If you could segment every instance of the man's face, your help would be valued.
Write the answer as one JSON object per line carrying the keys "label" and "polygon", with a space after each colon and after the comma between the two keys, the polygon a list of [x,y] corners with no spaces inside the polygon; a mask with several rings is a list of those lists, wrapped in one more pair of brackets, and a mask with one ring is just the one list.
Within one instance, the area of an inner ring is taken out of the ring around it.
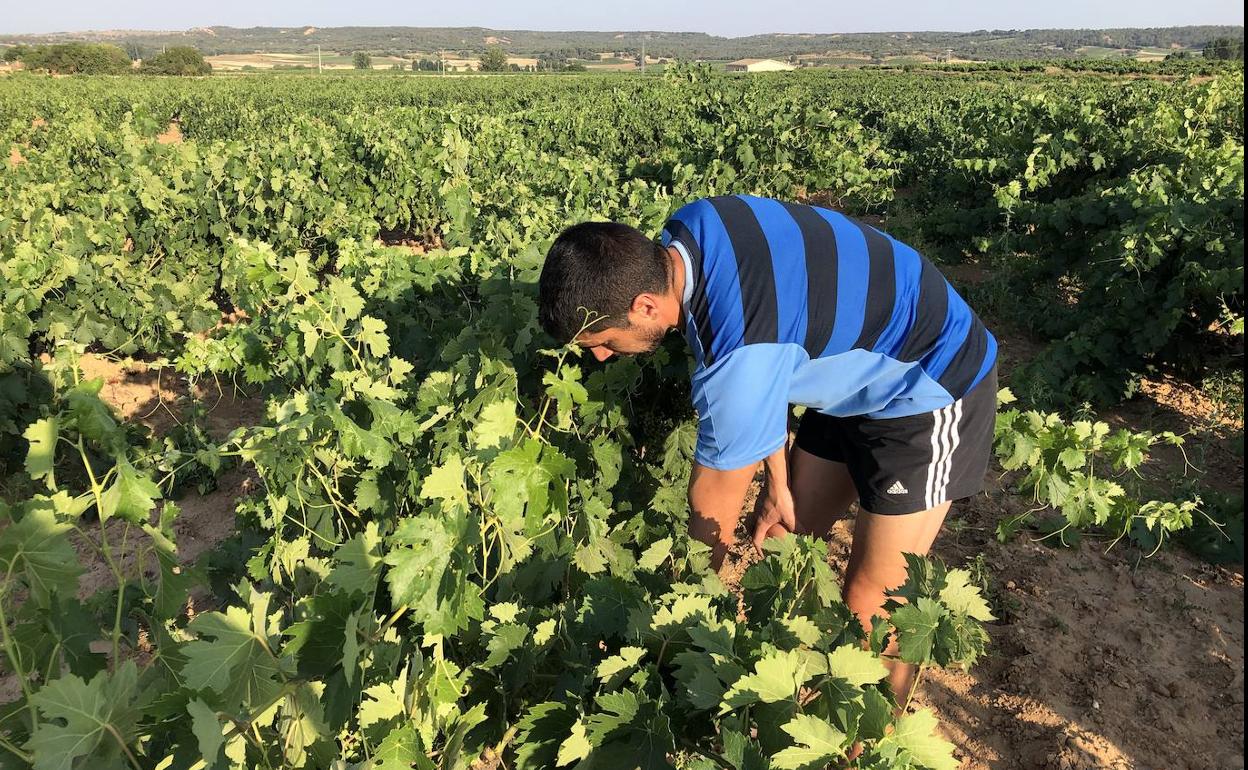
{"label": "man's face", "polygon": [[623,328],[611,328],[597,332],[586,332],[577,337],[576,342],[588,350],[598,361],[604,361],[614,355],[632,355],[652,352],[658,348],[668,329],[660,323],[642,323],[631,324]]}

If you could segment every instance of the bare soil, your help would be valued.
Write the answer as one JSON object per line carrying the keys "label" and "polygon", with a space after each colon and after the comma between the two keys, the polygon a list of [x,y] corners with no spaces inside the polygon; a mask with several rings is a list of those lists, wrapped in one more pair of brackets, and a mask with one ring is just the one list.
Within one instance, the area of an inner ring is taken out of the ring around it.
{"label": "bare soil", "polygon": [[[261,398],[202,384],[192,387],[170,369],[157,368],[142,362],[121,362],[90,354],[81,357],[80,367],[86,379],[102,378],[104,382],[100,395],[122,420],[147,426],[155,435],[162,435],[183,419],[185,410],[193,400],[206,406],[204,429],[216,439],[222,439],[235,428],[260,422],[265,411]],[[175,501],[181,510],[173,524],[178,563],[186,568],[209,550],[236,532],[235,509],[237,500],[253,491],[258,479],[247,469],[233,468],[219,476],[216,488],[207,494],[190,493]],[[130,579],[155,577],[159,566],[149,538],[132,525],[114,519],[104,527],[119,570]],[[84,600],[117,584],[112,570],[94,544],[101,540],[99,522],[81,522],[80,527],[86,539],[73,532],[70,539],[85,570],[79,581],[78,598]],[[12,674],[0,675],[0,703],[8,703],[20,696],[20,685]],[[212,600],[203,593],[188,596],[185,611],[192,616]]]}
{"label": "bare soil", "polygon": [[[99,396],[124,420],[145,425],[157,435],[164,434],[184,418],[184,411],[193,399],[205,406],[204,429],[218,441],[235,428],[258,423],[263,417],[264,404],[259,398],[202,384],[192,388],[171,369],[156,368],[142,362],[119,362],[91,354],[81,357],[80,368],[87,379],[103,378],[104,384]],[[220,476],[215,490],[203,495],[192,492],[175,501],[181,510],[173,525],[180,564],[189,565],[205,552],[234,533],[234,511],[236,500],[249,492],[257,482],[252,474],[242,469],[231,469]],[[79,596],[85,598],[116,583],[106,562],[86,542],[75,542],[87,572],[81,578]],[[122,549],[116,563],[128,574],[149,573],[156,565],[153,555],[145,550],[148,543],[145,535],[131,533],[132,542]],[[124,522],[109,521],[106,532],[112,544],[121,544]],[[83,528],[95,540],[99,524]]]}
{"label": "bare soil", "polygon": [[165,144],[181,144],[183,140],[183,134],[177,121],[171,121],[168,125],[165,131],[157,135],[156,139],[158,143]]}
{"label": "bare soil", "polygon": [[443,247],[440,236],[437,232],[427,232],[421,233],[400,229],[383,229],[379,232],[377,240],[381,245],[391,247],[403,247],[416,254],[423,254],[431,250]]}
{"label": "bare soil", "polygon": [[1235,448],[1237,440],[1242,443],[1244,427],[1242,412],[1231,411],[1195,386],[1169,377],[1143,380],[1140,385],[1141,395],[1099,415],[1111,427],[1155,432],[1170,431],[1184,437],[1184,445],[1180,448],[1158,443],[1152,450],[1150,461],[1140,471],[1148,486],[1160,495],[1177,481],[1194,480],[1202,487],[1225,493],[1242,492],[1244,487],[1243,457]]}
{"label": "bare soil", "polygon": [[223,438],[232,428],[259,423],[264,415],[264,405],[261,399],[226,386],[202,382],[191,388],[185,379],[170,367],[159,367],[140,361],[122,362],[87,353],[80,360],[80,367],[86,379],[102,378],[105,382],[99,396],[116,411],[117,415],[127,421],[143,424],[159,436],[183,420],[183,413],[192,401],[205,405],[206,430],[216,438]]}
{"label": "bare soil", "polygon": [[[948,737],[958,745],[965,769],[1040,768],[1047,770],[1201,768],[1244,768],[1244,566],[1213,567],[1174,547],[1149,558],[1124,543],[1107,552],[1108,542],[1087,537],[1075,548],[1052,547],[1025,532],[1003,545],[993,535],[998,520],[1025,511],[1030,501],[1007,491],[1009,479],[997,477],[981,495],[956,503],[934,551],[949,563],[962,563],[978,555],[990,578],[992,598],[1000,619],[991,625],[992,653],[969,672],[937,671],[928,677],[917,700],[937,709]],[[1116,428],[1174,432],[1187,436],[1184,449],[1157,445],[1140,471],[1146,486],[1161,494],[1188,477],[1219,491],[1243,491],[1243,460],[1231,447],[1243,430],[1243,415],[1231,413],[1195,386],[1168,378],[1145,380],[1137,397],[1096,416]],[[1000,345],[1004,383],[1012,363],[1037,354],[1042,347],[1022,330],[993,323]],[[842,521],[832,536],[847,556],[852,523]]]}
{"label": "bare soil", "polygon": [[[255,488],[256,479],[245,470],[231,469],[218,477],[216,490],[204,495],[191,493],[176,501],[180,511],[173,525],[178,560],[181,565],[192,565],[200,556],[235,532],[234,512],[237,500]],[[125,522],[110,521],[106,528],[117,566],[126,575],[133,579],[141,572],[148,578],[155,577],[158,564],[147,536],[131,526],[127,539]],[[86,542],[74,535],[71,539],[86,570],[80,579],[78,597],[84,600],[101,590],[115,587],[116,581],[106,561]],[[98,525],[83,525],[83,530],[94,540],[98,540]]]}
{"label": "bare soil", "polygon": [[[1147,559],[1125,545],[1105,553],[1106,543],[1087,539],[1077,548],[1054,548],[1024,533],[1004,545],[991,536],[999,518],[1023,511],[1026,501],[994,485],[986,493],[955,505],[952,524],[936,543],[935,552],[950,563],[962,563],[979,553],[991,577],[991,593],[1000,619],[989,628],[994,642],[989,656],[969,672],[935,671],[926,680],[918,699],[937,709],[949,737],[960,747],[964,768],[1041,768],[1057,770],[1088,768],[1243,768],[1244,611],[1242,566],[1232,570],[1210,567],[1175,549]],[[836,552],[847,554],[851,525],[843,521],[833,534],[843,544]]]}

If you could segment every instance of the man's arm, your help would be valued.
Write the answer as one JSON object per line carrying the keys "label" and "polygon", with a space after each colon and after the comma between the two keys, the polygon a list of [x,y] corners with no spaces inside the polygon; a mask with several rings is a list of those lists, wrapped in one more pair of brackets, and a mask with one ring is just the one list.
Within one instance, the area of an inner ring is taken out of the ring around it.
{"label": "man's arm", "polygon": [[[746,493],[757,469],[757,463],[733,470],[717,470],[694,462],[689,489],[689,499],[691,511],[690,535],[713,548],[712,565],[717,570],[735,538],[735,529],[740,517]],[[765,534],[770,526],[778,523],[790,532],[794,529],[792,497],[788,487],[787,448],[782,447],[764,459],[767,480],[764,493],[767,497],[759,525],[767,518],[767,524],[759,530]],[[755,543],[761,543],[762,536],[756,536]]]}
{"label": "man's arm", "polygon": [[789,485],[788,458],[787,445],[782,447],[765,459],[766,482],[762,491],[763,498],[753,535],[753,544],[761,551],[763,540],[770,536],[777,537],[796,531],[795,507]]}
{"label": "man's arm", "polygon": [[688,494],[691,513],[689,527],[691,536],[710,546],[712,550],[711,568],[718,570],[735,538],[735,531],[747,490],[757,468],[757,463],[733,470],[717,470],[695,462],[692,468]]}
{"label": "man's arm", "polygon": [[789,386],[798,346],[746,345],[733,350],[708,369],[700,369],[692,379],[692,401],[699,415],[699,431],[689,492],[691,508],[690,535],[713,547],[712,563],[717,569],[732,544],[745,495],[760,461],[766,460],[771,482],[788,490],[786,448]]}

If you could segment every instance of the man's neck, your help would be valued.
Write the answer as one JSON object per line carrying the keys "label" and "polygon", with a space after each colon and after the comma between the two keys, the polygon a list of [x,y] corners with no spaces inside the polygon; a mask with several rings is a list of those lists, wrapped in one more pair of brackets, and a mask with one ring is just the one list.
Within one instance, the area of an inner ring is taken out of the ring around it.
{"label": "man's neck", "polygon": [[679,330],[683,327],[685,319],[683,301],[686,277],[683,258],[675,246],[668,246],[667,251],[670,260],[671,274],[669,297],[675,301],[675,312],[670,326]]}

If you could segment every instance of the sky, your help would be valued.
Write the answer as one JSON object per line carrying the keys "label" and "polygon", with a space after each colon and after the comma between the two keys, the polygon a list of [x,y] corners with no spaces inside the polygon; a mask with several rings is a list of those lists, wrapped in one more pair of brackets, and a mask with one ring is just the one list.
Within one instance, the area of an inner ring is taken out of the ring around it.
{"label": "sky", "polygon": [[1139,27],[1245,23],[1243,0],[1049,0],[1040,3],[1003,0],[898,0],[871,3],[830,0],[783,2],[751,0],[648,0],[602,3],[579,0],[467,0],[457,3],[386,0],[218,0],[202,3],[60,0],[49,2],[0,0],[0,34],[113,29],[180,30],[198,26],[480,26],[500,29],[658,31],[694,31],[726,36],[740,36],[771,32],[806,32],[811,33],[932,30],[963,31],[982,29]]}

